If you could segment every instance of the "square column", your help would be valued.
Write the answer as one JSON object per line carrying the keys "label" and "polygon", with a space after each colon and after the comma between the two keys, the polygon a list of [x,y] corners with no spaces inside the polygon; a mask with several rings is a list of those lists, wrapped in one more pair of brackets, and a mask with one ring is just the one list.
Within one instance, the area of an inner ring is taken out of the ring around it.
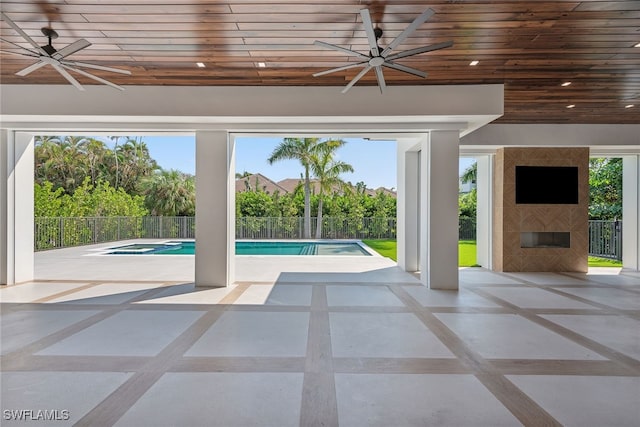
{"label": "square column", "polygon": [[494,154],[476,156],[477,168],[477,216],[476,221],[477,263],[483,267],[488,269],[492,269],[492,235],[493,213],[493,170]]}
{"label": "square column", "polygon": [[20,133],[2,129],[0,133],[0,285],[7,285],[34,280],[34,143],[32,134]]}
{"label": "square column", "polygon": [[416,141],[404,140],[397,140],[397,180],[398,184],[397,197],[397,258],[398,266],[405,271],[414,272],[419,270],[419,257],[418,248],[419,240],[418,236],[419,232],[419,153],[420,144],[415,149]]}
{"label": "square column", "polygon": [[623,235],[622,242],[622,255],[623,269],[640,270],[640,217],[639,213],[640,207],[640,156],[636,155],[631,156],[623,156],[623,180],[622,187],[623,191],[622,200],[623,219],[622,226]]}
{"label": "square column", "polygon": [[459,131],[433,131],[422,140],[421,156],[420,199],[420,236],[421,280],[428,288],[458,290],[458,201]]}
{"label": "square column", "polygon": [[235,246],[235,173],[234,140],[226,131],[197,131],[196,136],[196,226],[195,285],[201,287],[223,287],[234,282]]}

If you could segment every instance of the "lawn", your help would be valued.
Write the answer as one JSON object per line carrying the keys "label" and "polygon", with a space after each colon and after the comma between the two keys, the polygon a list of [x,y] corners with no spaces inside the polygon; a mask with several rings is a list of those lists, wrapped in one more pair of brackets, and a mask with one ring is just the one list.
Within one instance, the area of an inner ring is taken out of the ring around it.
{"label": "lawn", "polygon": [[[459,266],[462,267],[479,266],[476,263],[476,241],[459,241]],[[362,240],[365,244],[373,249],[383,256],[388,257],[397,262],[397,242],[394,240]],[[588,264],[591,267],[622,267],[622,263],[618,261],[603,258],[589,257]]]}

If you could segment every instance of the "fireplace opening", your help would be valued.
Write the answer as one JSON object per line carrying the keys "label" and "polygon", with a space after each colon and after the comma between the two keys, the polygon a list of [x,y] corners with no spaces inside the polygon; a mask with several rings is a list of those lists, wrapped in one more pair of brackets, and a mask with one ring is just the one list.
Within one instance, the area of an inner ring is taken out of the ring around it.
{"label": "fireplace opening", "polygon": [[521,232],[521,248],[570,248],[570,232]]}

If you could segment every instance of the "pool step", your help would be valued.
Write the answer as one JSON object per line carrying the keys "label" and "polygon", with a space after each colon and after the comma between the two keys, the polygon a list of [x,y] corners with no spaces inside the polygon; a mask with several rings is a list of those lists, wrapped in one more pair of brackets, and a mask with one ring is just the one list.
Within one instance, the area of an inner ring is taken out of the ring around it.
{"label": "pool step", "polygon": [[311,243],[305,245],[302,249],[300,253],[300,255],[317,255],[318,249],[318,245]]}

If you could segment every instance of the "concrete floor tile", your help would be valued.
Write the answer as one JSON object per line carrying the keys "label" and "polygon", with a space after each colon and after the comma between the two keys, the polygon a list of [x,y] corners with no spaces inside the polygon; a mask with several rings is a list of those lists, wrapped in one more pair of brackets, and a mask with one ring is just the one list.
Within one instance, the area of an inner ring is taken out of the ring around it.
{"label": "concrete floor tile", "polygon": [[67,327],[75,323],[85,319],[97,313],[97,311],[84,310],[80,311],[72,310],[66,311],[62,310],[58,311],[48,310],[23,310],[10,313],[1,317],[0,322],[1,333],[0,352],[2,355],[9,353]]}
{"label": "concrete floor tile", "polygon": [[370,357],[425,358],[450,358],[455,357],[426,326],[415,316],[409,313],[330,313],[331,342],[334,357]]}
{"label": "concrete floor tile", "polygon": [[459,291],[437,290],[429,289],[423,286],[405,286],[404,289],[424,307],[472,307],[495,308],[502,306],[465,289],[460,289]]}
{"label": "concrete floor tile", "polygon": [[[133,374],[117,372],[6,372],[0,373],[1,392],[2,426],[29,426],[33,425],[44,426],[55,426],[72,425],[78,421],[88,412],[127,380]],[[63,411],[68,411],[68,420],[48,421],[36,420],[32,421],[24,420],[7,419],[5,410],[33,410],[35,414],[39,410],[59,411],[53,416],[63,417]]]}
{"label": "concrete floor tile", "polygon": [[69,355],[154,356],[182,333],[204,313],[196,311],[138,311],[131,310],[118,313],[39,352],[38,355]]}
{"label": "concrete floor tile", "polygon": [[547,291],[543,289],[526,287],[511,287],[509,288],[485,288],[484,291],[494,296],[504,300],[519,307],[526,308],[551,308],[574,309],[597,309],[597,307],[587,304]]}
{"label": "concrete floor tile", "polygon": [[629,427],[637,427],[640,420],[640,405],[638,405],[640,393],[640,377],[572,376],[560,376],[539,375],[521,376],[510,375],[506,377],[514,383],[555,418],[565,426],[596,427],[604,426]]}
{"label": "concrete floor tile", "polygon": [[240,357],[251,356],[274,357],[301,357],[306,355],[309,321],[309,313],[231,311],[224,313],[208,331],[186,352],[184,356],[213,356]]}
{"label": "concrete floor tile", "polygon": [[542,317],[597,342],[636,359],[640,361],[640,321],[620,316],[613,316],[605,315],[601,316],[581,315],[542,315]]}
{"label": "concrete floor tile", "polygon": [[338,285],[328,285],[326,288],[328,305],[331,307],[334,306],[380,306],[401,307],[405,305],[386,287],[378,286],[360,286]]}
{"label": "concrete floor tile", "polygon": [[340,426],[373,426],[444,426],[468,427],[490,426],[494,427],[520,425],[516,418],[472,375],[412,375],[390,374],[336,374],[336,388]]}
{"label": "concrete floor tile", "polygon": [[227,426],[232,427],[299,426],[303,377],[303,373],[167,373],[117,422],[115,426]]}
{"label": "concrete floor tile", "polygon": [[493,359],[551,359],[574,360],[604,360],[605,358],[545,328],[516,315],[508,314],[484,314],[438,313],[434,315],[472,348],[486,358]]}

